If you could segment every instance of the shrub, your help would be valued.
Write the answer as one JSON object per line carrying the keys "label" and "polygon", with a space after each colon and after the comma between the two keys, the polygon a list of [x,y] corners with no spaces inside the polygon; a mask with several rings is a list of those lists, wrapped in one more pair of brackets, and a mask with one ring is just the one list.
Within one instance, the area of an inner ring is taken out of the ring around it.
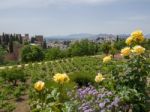
{"label": "shrub", "polygon": [[[31,98],[30,103],[30,105],[32,112],[40,112],[38,111],[43,112],[73,112],[75,111],[70,111],[70,106],[71,104],[69,100],[70,100],[70,99],[67,94],[67,91],[71,91],[74,86],[75,88],[75,84],[71,82],[67,83],[58,83],[54,81],[46,81],[48,82],[43,82],[44,84],[43,89],[41,91],[37,91],[37,88],[33,89],[31,89],[29,97]],[[36,82],[35,84],[37,84]]]}
{"label": "shrub", "polygon": [[37,46],[35,46],[27,45],[26,47],[25,45],[21,52],[21,60],[24,62],[29,62],[42,61],[44,58],[44,54],[41,48]]}
{"label": "shrub", "polygon": [[72,56],[81,56],[88,55],[92,55],[96,54],[97,50],[97,45],[95,43],[88,41],[90,40],[84,39],[86,40],[76,41],[75,43],[71,44],[68,50],[69,54]]}
{"label": "shrub", "polygon": [[19,99],[22,94],[21,88],[19,87],[17,87],[13,93],[14,97],[15,95],[16,100],[20,100]]}
{"label": "shrub", "polygon": [[50,48],[52,49],[48,49],[46,52],[45,56],[46,60],[50,60],[59,59],[62,57],[63,57],[61,53],[62,51],[58,48]]}
{"label": "shrub", "polygon": [[78,85],[79,86],[88,86],[89,83],[93,84],[94,83],[94,79],[95,75],[93,72],[79,71],[81,72],[74,72],[74,73],[70,75],[72,81],[76,82]]}
{"label": "shrub", "polygon": [[10,69],[4,70],[0,72],[0,77],[2,77],[2,78],[5,82],[9,82],[12,83],[15,87],[19,81],[21,82],[25,82],[27,77],[26,76],[24,72],[23,71],[23,70],[17,68],[14,68]]}
{"label": "shrub", "polygon": [[15,109],[15,105],[11,103],[5,103],[2,105],[0,105],[0,111],[3,112],[11,112]]}
{"label": "shrub", "polygon": [[76,107],[77,112],[120,112],[118,111],[123,112],[121,111],[126,112],[129,110],[129,105],[121,105],[124,103],[120,100],[122,99],[116,94],[111,91],[108,90],[104,88],[99,86],[97,89],[94,87],[90,85],[87,87],[83,87],[71,92],[68,92],[68,94],[71,98],[72,101],[74,101],[74,105],[77,105],[77,109]]}
{"label": "shrub", "polygon": [[[137,112],[145,112],[146,110],[145,106],[146,102],[147,92],[147,79],[149,73],[150,73],[149,69],[150,70],[149,66],[147,66],[147,59],[145,55],[145,48],[139,45],[141,44],[141,43],[144,39],[143,35],[141,31],[136,31],[130,34],[132,35],[128,38],[127,38],[126,42],[129,46],[121,50],[121,55],[124,59],[124,63],[120,65],[116,64],[112,61],[111,63],[114,63],[113,66],[110,64],[103,64],[102,68],[110,74],[112,75],[111,79],[113,79],[115,83],[114,82],[114,87],[113,87],[116,92],[119,92],[125,94],[127,100],[125,102],[132,105],[132,111]],[[123,88],[127,88],[127,90],[125,89]],[[130,41],[128,40],[131,39]],[[131,93],[133,94],[128,94]]]}

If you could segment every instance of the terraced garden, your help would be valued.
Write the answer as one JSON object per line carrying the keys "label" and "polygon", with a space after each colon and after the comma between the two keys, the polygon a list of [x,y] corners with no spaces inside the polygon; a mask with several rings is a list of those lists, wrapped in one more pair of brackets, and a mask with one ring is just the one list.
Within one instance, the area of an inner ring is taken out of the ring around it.
{"label": "terraced garden", "polygon": [[[21,99],[23,97],[28,97],[27,95],[29,91],[28,90],[33,83],[38,80],[42,79],[43,81],[50,80],[55,73],[66,73],[69,75],[73,74],[76,72],[81,72],[81,71],[85,72],[89,72],[89,74],[93,73],[96,74],[99,70],[99,66],[100,62],[101,62],[99,57],[80,57],[76,58],[72,58],[60,60],[45,62],[36,63],[30,64],[26,64],[17,66],[5,67],[1,68],[1,74],[2,74],[0,79],[1,83],[1,103],[0,107],[2,108],[1,111],[10,111],[10,112],[17,107],[19,107],[17,105],[25,100],[27,100],[27,98]],[[12,78],[7,76],[7,75],[11,74]],[[13,71],[15,74],[16,70],[17,72],[13,77]],[[25,102],[26,104],[28,103],[26,102]],[[16,102],[17,100],[17,104]]]}
{"label": "terraced garden", "polygon": [[[77,57],[58,60],[44,62],[32,63],[14,66],[5,67],[1,67],[0,74],[0,112],[40,112],[149,112],[150,108],[150,85],[149,81],[150,73],[150,58],[149,51],[143,47],[138,44],[145,39],[140,32],[133,32],[132,37],[130,37],[126,40],[127,46],[129,43],[130,47],[126,47],[121,50],[121,54],[120,58],[115,58],[110,55],[104,56],[91,56]],[[134,41],[131,39],[136,39]],[[131,43],[133,44],[131,47]]]}
{"label": "terraced garden", "polygon": [[[41,80],[45,82],[52,80],[53,76],[57,73],[66,73],[71,79],[72,80],[76,82],[81,86],[90,83],[94,84],[94,79],[97,74],[98,73],[102,73],[104,74],[108,71],[106,67],[102,66],[102,56],[94,56],[92,57],[79,57],[71,58],[60,60],[45,62],[36,63],[32,64],[15,66],[7,68],[7,66],[5,69],[1,70],[1,77],[0,81],[1,85],[1,92],[0,96],[1,100],[0,104],[1,112],[12,112],[13,110],[16,112],[23,112],[30,111],[30,107],[29,104],[32,104],[32,95],[34,90],[33,86],[36,81]],[[123,63],[123,61],[115,61],[118,59],[114,59],[112,64],[106,66],[108,66],[112,67],[116,64],[118,65],[116,66],[121,66]],[[10,75],[13,77],[8,77]],[[104,75],[104,77],[108,76]],[[33,106],[31,106],[32,110]]]}

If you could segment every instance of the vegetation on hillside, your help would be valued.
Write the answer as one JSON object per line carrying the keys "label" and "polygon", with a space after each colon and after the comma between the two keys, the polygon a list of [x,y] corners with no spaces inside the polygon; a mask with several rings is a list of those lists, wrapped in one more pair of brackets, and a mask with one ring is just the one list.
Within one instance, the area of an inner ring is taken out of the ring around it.
{"label": "vegetation on hillside", "polygon": [[[0,71],[0,111],[10,112],[14,110],[16,106],[11,104],[13,104],[20,100],[23,95],[29,95],[28,101],[32,112],[95,112],[99,111],[110,112],[127,112],[131,111],[136,112],[149,112],[149,95],[150,91],[148,89],[150,86],[148,82],[148,78],[150,77],[150,62],[149,51],[144,47],[148,45],[143,43],[145,42],[143,34],[141,31],[136,31],[130,34],[132,35],[125,41],[125,43],[122,48],[117,48],[115,44],[110,44],[106,43],[106,45],[102,44],[103,48],[103,54],[96,56],[84,56],[86,55],[93,55],[94,51],[98,51],[99,47],[90,42],[86,40],[74,44],[68,49],[67,58],[64,58],[60,49],[51,49],[45,56],[47,60],[54,60],[52,61],[47,61],[37,62],[35,61],[39,61],[44,60],[44,55],[46,51],[42,51],[42,49],[36,46],[26,46],[23,50],[22,56],[25,56],[25,62],[35,62],[33,63],[25,64],[17,66],[13,66]],[[112,48],[114,48],[117,52],[121,54],[119,59],[112,56],[113,54]],[[73,46],[80,45],[81,43],[81,47],[75,47]],[[93,51],[88,50],[93,48]],[[88,52],[87,54],[84,50]],[[41,60],[36,60],[39,58]],[[79,51],[75,50],[78,49]]]}

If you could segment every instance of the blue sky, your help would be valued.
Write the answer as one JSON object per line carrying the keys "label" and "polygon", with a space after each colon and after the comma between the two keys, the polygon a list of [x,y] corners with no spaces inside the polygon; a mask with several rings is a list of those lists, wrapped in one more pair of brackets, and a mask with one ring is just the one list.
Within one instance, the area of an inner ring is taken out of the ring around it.
{"label": "blue sky", "polygon": [[28,33],[32,35],[38,34],[42,34],[45,36],[60,35],[64,35],[80,33],[90,33],[94,34],[105,33],[120,34],[125,33],[129,33],[137,29],[142,29],[145,34],[150,33],[150,0],[0,0],[0,33],[4,32],[9,33]]}

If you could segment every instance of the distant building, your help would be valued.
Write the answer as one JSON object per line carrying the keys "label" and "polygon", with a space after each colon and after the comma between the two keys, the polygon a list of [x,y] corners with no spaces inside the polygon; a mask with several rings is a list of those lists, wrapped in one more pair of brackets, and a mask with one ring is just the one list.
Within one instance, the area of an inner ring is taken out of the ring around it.
{"label": "distant building", "polygon": [[66,49],[69,45],[71,41],[50,41],[47,43],[47,47],[50,48],[55,48]]}
{"label": "distant building", "polygon": [[43,36],[41,35],[36,35],[35,38],[35,42],[33,43],[41,45],[43,44]]}
{"label": "distant building", "polygon": [[31,43],[35,43],[35,39],[36,41],[35,37],[31,37]]}
{"label": "distant building", "polygon": [[29,34],[25,34],[23,37],[22,35],[23,43],[28,42],[29,42]]}
{"label": "distant building", "polygon": [[112,35],[108,36],[103,36],[99,37],[101,36],[98,37],[94,40],[92,41],[96,43],[101,43],[109,41],[112,42],[116,40],[116,39],[117,38]]}
{"label": "distant building", "polygon": [[35,37],[31,37],[31,44],[35,44],[41,46],[43,46],[44,40],[43,36],[41,35],[36,35]]}

